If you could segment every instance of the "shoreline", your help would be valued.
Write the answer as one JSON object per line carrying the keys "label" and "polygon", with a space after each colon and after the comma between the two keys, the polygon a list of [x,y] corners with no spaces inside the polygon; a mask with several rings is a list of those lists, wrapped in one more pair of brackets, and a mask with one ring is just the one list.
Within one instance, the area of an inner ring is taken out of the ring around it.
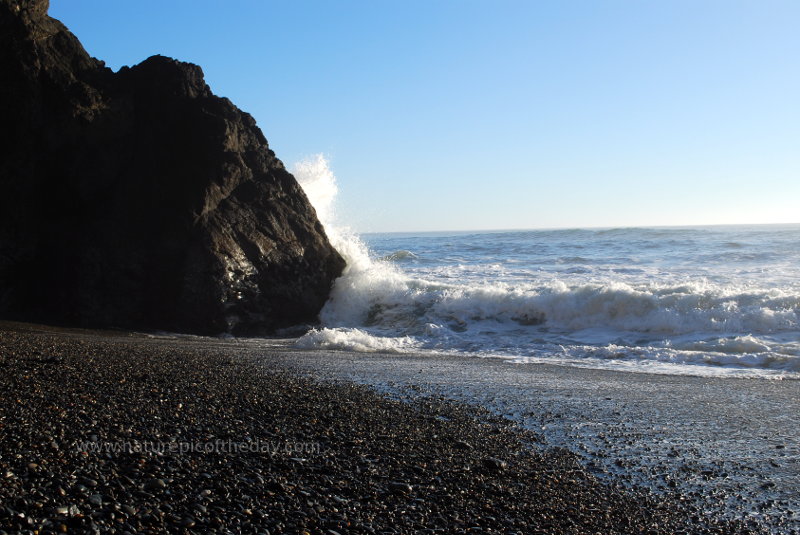
{"label": "shoreline", "polygon": [[[39,529],[39,533],[90,532],[113,526],[121,531],[152,532],[168,529],[190,533],[259,530],[274,533],[471,533],[759,533],[768,530],[756,521],[727,520],[703,510],[677,492],[654,494],[611,477],[597,478],[571,451],[542,442],[541,435],[473,405],[445,400],[435,392],[403,400],[380,394],[357,377],[359,366],[352,367],[349,381],[320,365],[328,353],[291,350],[274,341],[220,340],[66,329],[20,324],[0,323],[2,430],[0,442],[0,529],[8,531]],[[116,451],[96,444],[161,444],[149,451]],[[341,359],[370,365],[357,355],[345,354]]]}
{"label": "shoreline", "polygon": [[581,457],[584,467],[601,478],[662,492],[676,491],[695,500],[710,512],[732,518],[758,518],[778,532],[800,532],[800,382],[715,375],[673,375],[578,367],[544,363],[513,363],[504,359],[433,355],[365,353],[355,355],[340,351],[308,351],[287,349],[292,356],[285,364],[311,376],[362,383],[399,398],[437,396],[483,408],[543,435],[550,445],[566,448]]}

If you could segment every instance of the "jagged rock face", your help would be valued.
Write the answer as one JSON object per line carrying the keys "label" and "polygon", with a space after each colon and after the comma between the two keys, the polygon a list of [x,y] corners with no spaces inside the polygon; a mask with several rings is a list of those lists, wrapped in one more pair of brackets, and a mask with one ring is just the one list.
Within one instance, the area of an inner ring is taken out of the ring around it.
{"label": "jagged rock face", "polygon": [[261,334],[292,324],[314,322],[345,262],[331,246],[300,186],[271,150],[252,117],[211,92],[199,67],[157,55],[115,74],[85,52],[79,41],[61,23],[47,16],[47,0],[0,0],[0,291],[0,318],[81,325],[158,329],[202,333]]}

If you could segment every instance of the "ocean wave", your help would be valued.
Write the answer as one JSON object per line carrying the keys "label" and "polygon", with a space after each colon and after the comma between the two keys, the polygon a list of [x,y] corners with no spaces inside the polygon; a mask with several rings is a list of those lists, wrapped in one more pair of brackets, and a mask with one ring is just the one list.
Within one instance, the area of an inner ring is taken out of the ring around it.
{"label": "ocean wave", "polygon": [[600,369],[609,369],[619,371],[678,375],[713,376],[748,378],[800,380],[800,358],[768,353],[759,353],[733,354],[700,352],[648,347],[629,347],[610,345],[605,347],[587,346],[576,346],[562,347],[560,352],[535,351],[529,355],[520,355],[507,358],[513,362],[521,364],[539,363],[564,365]]}
{"label": "ocean wave", "polygon": [[[800,356],[777,353],[768,350],[738,353],[730,350],[730,346],[724,351],[710,351],[711,343],[699,350],[668,347],[630,346],[614,344],[596,345],[574,344],[570,345],[536,344],[505,351],[500,348],[478,343],[455,345],[450,339],[447,344],[436,343],[442,336],[450,338],[440,327],[432,324],[428,326],[429,338],[403,336],[403,337],[374,335],[362,329],[340,328],[314,329],[296,341],[295,346],[302,349],[327,349],[351,351],[361,353],[420,353],[429,352],[454,355],[465,354],[472,356],[497,358],[520,364],[541,363],[649,373],[758,378],[800,379]],[[746,344],[747,349],[762,349],[768,347],[756,341]]]}
{"label": "ocean wave", "polygon": [[791,338],[800,332],[800,296],[777,289],[740,288],[701,281],[676,284],[635,285],[619,282],[571,284],[555,279],[516,285],[493,282],[447,282],[410,277],[386,261],[348,271],[336,284],[331,298],[320,315],[325,326],[324,335],[316,333],[303,341],[304,347],[335,347],[360,351],[386,350],[396,352],[426,350],[514,357],[548,354],[556,360],[564,356],[547,349],[554,345],[569,353],[569,358],[606,361],[640,362],[647,370],[655,361],[661,365],[689,365],[722,368],[758,369],[795,373],[800,372],[800,346],[775,342],[782,334]]}
{"label": "ocean wave", "polygon": [[304,349],[335,349],[362,352],[379,352],[400,353],[419,348],[420,343],[409,337],[382,337],[372,335],[365,331],[357,329],[337,329],[323,328],[321,329],[313,329],[297,340],[294,346]]}
{"label": "ocean wave", "polygon": [[419,256],[412,252],[407,250],[399,250],[383,257],[382,256],[382,260],[387,261],[411,261],[418,260]]}
{"label": "ocean wave", "polygon": [[[404,237],[376,259],[359,237],[333,222],[334,177],[323,158],[316,156],[293,170],[314,203],[331,240],[348,263],[319,316],[324,328],[313,330],[298,340],[298,347],[395,352],[429,350],[520,359],[548,358],[558,361],[637,363],[649,369],[656,363],[678,370],[683,366],[768,370],[795,374],[800,368],[800,290],[792,274],[753,279],[718,275],[695,261],[696,271],[680,271],[685,262],[692,262],[695,245],[680,251],[676,271],[667,271],[645,259],[633,258],[643,238],[681,243],[705,236],[702,231],[681,229],[624,229],[511,232],[460,237],[456,247],[440,235],[424,240]],[[582,244],[593,247],[580,255],[565,253]],[[558,262],[572,265],[556,272],[546,266]],[[425,249],[423,263],[410,247]],[[777,280],[791,281],[778,286]]]}
{"label": "ocean wave", "polygon": [[366,270],[353,270],[337,281],[331,299],[326,305],[321,316],[326,325],[342,327],[381,326],[391,329],[403,329],[408,334],[415,334],[427,323],[463,326],[486,321],[545,326],[549,329],[572,331],[601,327],[620,331],[677,335],[694,332],[769,333],[800,330],[800,296],[773,289],[746,289],[699,282],[674,285],[634,285],[622,282],[591,283],[571,285],[556,279],[540,284],[511,285],[507,283],[443,283],[411,278],[390,266],[377,264]]}
{"label": "ocean wave", "polygon": [[[373,261],[349,270],[335,285],[332,295],[320,316],[327,329],[324,335],[315,334],[301,343],[319,347],[372,351],[384,348],[388,351],[431,350],[460,353],[503,355],[510,357],[550,354],[553,359],[561,358],[547,347],[569,348],[571,359],[609,360],[682,365],[800,372],[800,349],[773,340],[782,333],[790,338],[800,332],[800,295],[780,289],[742,287],[697,281],[668,284],[633,284],[617,281],[571,284],[557,278],[520,284],[441,278],[431,280],[409,276],[391,262]],[[368,343],[361,341],[365,333],[372,337]]]}

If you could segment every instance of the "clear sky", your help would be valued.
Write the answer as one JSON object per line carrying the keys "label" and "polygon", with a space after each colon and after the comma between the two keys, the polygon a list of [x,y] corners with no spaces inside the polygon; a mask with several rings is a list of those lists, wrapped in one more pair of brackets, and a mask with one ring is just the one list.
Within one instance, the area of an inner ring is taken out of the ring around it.
{"label": "clear sky", "polygon": [[211,89],[253,115],[286,167],[316,153],[324,153],[339,181],[339,219],[362,232],[522,228],[799,222],[800,210],[800,2],[767,0],[584,0],[370,0],[362,1],[246,0],[51,0],[50,14],[64,22],[93,54],[115,70],[158,53],[201,65]]}

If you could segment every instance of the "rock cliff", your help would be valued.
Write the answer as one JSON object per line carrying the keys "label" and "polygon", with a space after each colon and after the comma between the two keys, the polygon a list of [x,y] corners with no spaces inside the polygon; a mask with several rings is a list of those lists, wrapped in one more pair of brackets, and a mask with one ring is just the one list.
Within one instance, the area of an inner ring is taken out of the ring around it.
{"label": "rock cliff", "polygon": [[314,321],[345,263],[328,241],[314,211],[297,182],[271,150],[252,117],[209,90],[200,67],[158,55],[115,73],[87,54],[78,40],[58,21],[47,16],[47,0],[0,0],[0,249],[0,318],[78,325],[169,330],[200,333],[261,334],[284,326]]}

